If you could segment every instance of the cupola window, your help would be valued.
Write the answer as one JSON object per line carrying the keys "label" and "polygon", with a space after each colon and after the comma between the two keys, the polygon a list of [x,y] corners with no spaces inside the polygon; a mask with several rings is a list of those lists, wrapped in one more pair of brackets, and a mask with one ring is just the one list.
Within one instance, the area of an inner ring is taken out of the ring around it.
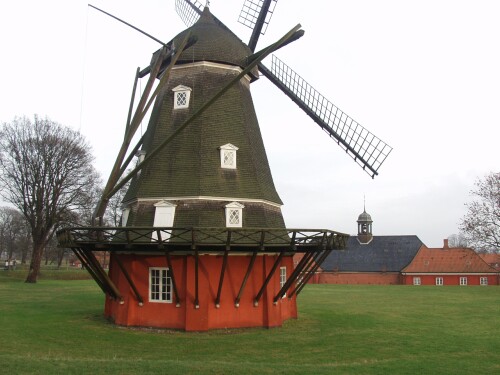
{"label": "cupola window", "polygon": [[221,168],[228,169],[236,169],[237,165],[237,153],[236,153],[239,148],[229,143],[227,144],[219,147],[220,151]]}
{"label": "cupola window", "polygon": [[182,85],[178,85],[173,89],[172,90],[174,93],[174,109],[181,109],[188,108],[190,100],[191,88]]}
{"label": "cupola window", "polygon": [[243,219],[243,211],[244,205],[241,204],[237,202],[233,202],[231,203],[230,203],[225,206],[226,222],[226,227],[242,227]]}

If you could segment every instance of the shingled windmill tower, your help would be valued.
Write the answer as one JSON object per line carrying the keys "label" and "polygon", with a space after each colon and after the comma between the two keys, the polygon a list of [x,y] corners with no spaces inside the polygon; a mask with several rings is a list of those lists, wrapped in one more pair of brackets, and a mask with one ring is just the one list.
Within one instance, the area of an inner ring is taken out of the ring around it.
{"label": "shingled windmill tower", "polygon": [[[197,1],[177,0],[177,10],[189,27],[153,54],[150,66],[136,74],[136,78],[150,76],[134,116],[130,116],[123,144],[95,215],[96,227],[66,228],[58,233],[59,244],[72,248],[106,294],[105,315],[117,324],[129,326],[148,326],[194,330],[231,327],[278,326],[286,319],[297,317],[296,297],[330,251],[343,248],[348,236],[328,230],[286,229],[281,212],[282,202],[274,186],[249,87],[262,73],[304,110],[373,177],[390,151],[388,146],[318,94],[283,63],[274,57],[272,70],[260,63],[266,56],[303,35],[298,25],[278,41],[258,52],[254,52],[259,36],[277,1],[246,1],[242,12],[244,24],[251,18],[252,36],[247,45]],[[130,185],[123,201],[122,226],[117,228],[102,227],[102,219],[108,199],[129,181]],[[154,102],[147,131],[126,158],[133,135],[145,113]],[[109,274],[101,268],[94,255],[99,250],[111,251]],[[128,175],[124,173],[135,154],[138,158],[136,167]],[[305,254],[296,266],[293,262],[293,255],[298,252]],[[160,82],[150,99],[149,94],[156,78]]]}

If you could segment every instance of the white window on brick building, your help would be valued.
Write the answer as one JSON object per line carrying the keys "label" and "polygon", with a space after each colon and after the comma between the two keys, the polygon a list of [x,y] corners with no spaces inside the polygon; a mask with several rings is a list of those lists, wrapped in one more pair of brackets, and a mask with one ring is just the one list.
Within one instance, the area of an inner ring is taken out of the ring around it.
{"label": "white window on brick building", "polygon": [[172,282],[170,272],[168,268],[149,268],[149,302],[155,302],[172,303]]}
{"label": "white window on brick building", "polygon": [[484,286],[488,285],[488,278],[486,277],[480,277],[480,285]]}
{"label": "white window on brick building", "polygon": [[419,277],[413,277],[413,285],[421,285],[421,278]]}
{"label": "white window on brick building", "polygon": [[467,284],[467,277],[460,277],[460,285],[466,286]]}
{"label": "white window on brick building", "polygon": [[436,285],[441,286],[443,285],[443,277],[436,277],[435,281]]}
{"label": "white window on brick building", "polygon": [[189,106],[190,100],[191,88],[182,85],[178,85],[173,89],[172,90],[174,93],[174,109],[181,109],[188,108]]}

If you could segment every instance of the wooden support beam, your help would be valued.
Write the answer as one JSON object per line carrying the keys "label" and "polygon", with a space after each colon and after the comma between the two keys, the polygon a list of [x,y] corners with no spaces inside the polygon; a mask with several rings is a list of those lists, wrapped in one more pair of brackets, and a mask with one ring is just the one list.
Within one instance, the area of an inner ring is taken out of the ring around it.
{"label": "wooden support beam", "polygon": [[241,297],[244,291],[247,281],[252,270],[257,256],[257,251],[254,251],[248,267],[237,296],[235,300],[235,307],[239,307],[239,303],[241,299]]}
{"label": "wooden support beam", "polygon": [[85,267],[94,280],[105,294],[109,295],[113,297],[108,289],[106,288],[85,259],[80,253],[81,249],[77,248],[72,248],[72,250],[77,257],[80,261],[82,265],[82,267]]}
{"label": "wooden support beam", "polygon": [[273,302],[275,303],[285,295],[290,287],[297,279],[302,271],[303,268],[309,260],[312,255],[312,253],[306,253],[302,258],[292,273],[276,296],[274,297]]}
{"label": "wooden support beam", "polygon": [[121,261],[118,255],[117,254],[114,258],[114,259],[118,265],[128,282],[132,289],[139,303],[139,306],[143,306],[144,301],[142,297],[136,287],[133,281],[128,272]]}
{"label": "wooden support beam", "polygon": [[198,250],[195,250],[195,301],[194,299],[195,308],[198,309],[199,307],[199,255]]}
{"label": "wooden support beam", "polygon": [[284,255],[284,251],[282,251],[279,255],[274,263],[272,268],[261,288],[257,294],[254,300],[254,306],[258,306],[259,301],[266,287],[273,276]]}
{"label": "wooden support beam", "polygon": [[299,288],[297,289],[296,294],[298,295],[307,283],[312,276],[313,276],[324,260],[331,252],[331,250],[325,250],[320,258],[316,263],[316,264],[311,271],[305,278]]}
{"label": "wooden support beam", "polygon": [[227,265],[228,256],[229,250],[227,247],[224,253],[224,254],[219,283],[217,295],[215,302],[216,309],[220,307],[220,302],[221,294],[224,278],[225,272]]}
{"label": "wooden support beam", "polygon": [[316,260],[320,257],[322,251],[318,251],[313,253],[313,254],[308,261],[307,265],[305,266],[303,271],[302,272],[302,276],[301,280],[295,287],[289,295],[289,298],[293,297],[299,287],[303,282],[306,277],[314,266]]}
{"label": "wooden support beam", "polygon": [[84,251],[89,261],[92,265],[94,269],[99,276],[99,277],[105,285],[109,286],[116,298],[120,300],[120,303],[123,303],[123,297],[118,289],[101,266],[95,257],[92,251]]}
{"label": "wooden support beam", "polygon": [[171,259],[170,253],[171,252],[167,251],[165,252],[167,263],[167,267],[169,268],[172,282],[172,286],[174,294],[176,305],[176,307],[180,307],[180,298],[178,293],[176,281],[172,264]]}

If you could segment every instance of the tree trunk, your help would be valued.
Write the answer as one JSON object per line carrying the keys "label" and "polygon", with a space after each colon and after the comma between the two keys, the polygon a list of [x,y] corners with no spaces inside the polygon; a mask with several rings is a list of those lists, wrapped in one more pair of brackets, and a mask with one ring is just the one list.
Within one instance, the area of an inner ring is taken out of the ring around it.
{"label": "tree trunk", "polygon": [[32,254],[31,261],[27,278],[25,282],[28,283],[36,283],[40,273],[40,268],[43,254],[44,246],[39,244],[34,244],[33,246],[33,250]]}

